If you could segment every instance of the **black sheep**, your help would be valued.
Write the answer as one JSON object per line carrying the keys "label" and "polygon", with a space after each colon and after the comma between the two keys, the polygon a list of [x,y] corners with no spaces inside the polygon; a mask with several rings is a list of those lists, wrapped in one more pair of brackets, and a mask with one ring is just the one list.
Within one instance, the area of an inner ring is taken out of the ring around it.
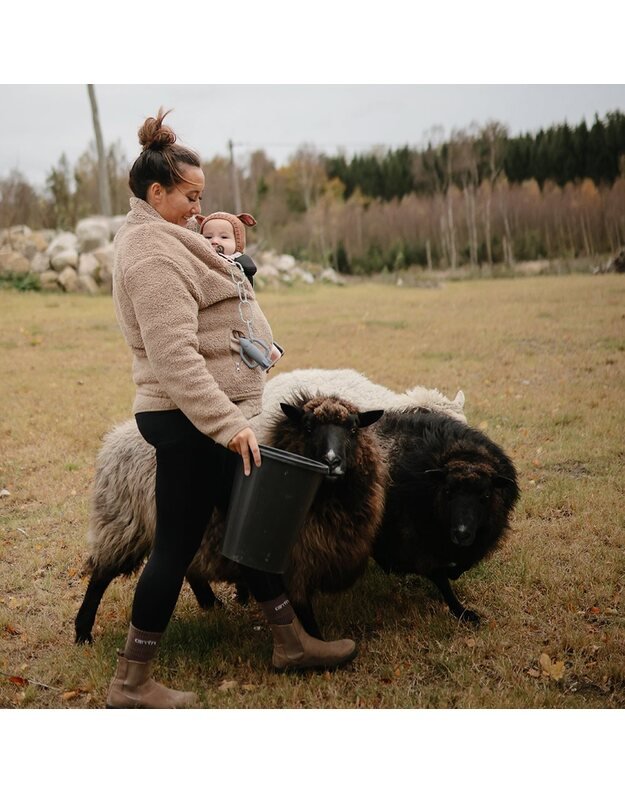
{"label": "black sheep", "polygon": [[[255,429],[264,443],[327,463],[330,471],[319,489],[300,535],[291,552],[289,569],[285,577],[294,606],[308,632],[320,636],[311,601],[315,591],[340,591],[350,586],[365,569],[372,550],[375,532],[383,514],[386,472],[376,437],[368,427],[379,419],[383,410],[361,412],[351,403],[336,397],[312,397],[304,393],[291,396],[291,404],[284,404],[279,418],[263,417]],[[155,453],[139,433],[133,419],[113,429],[106,437],[97,458],[89,526],[89,586],[75,620],[76,643],[91,642],[93,625],[99,604],[110,582],[120,574],[129,575],[139,568],[152,547],[156,522],[154,497]],[[207,529],[202,543],[187,572],[187,579],[200,605],[206,609],[216,602],[209,580],[231,581],[243,587],[239,566],[222,556],[220,552],[225,526],[224,515],[216,511]]]}
{"label": "black sheep", "polygon": [[437,586],[453,614],[460,619],[478,622],[479,615],[464,608],[452,590],[449,579],[455,579],[495,550],[504,538],[519,492],[514,465],[501,448],[481,432],[443,415],[432,413],[403,414],[387,412],[375,427],[376,434],[388,449],[390,485],[387,491],[385,512],[374,546],[373,557],[386,572],[419,574],[428,578]]}
{"label": "black sheep", "polygon": [[[383,410],[361,412],[349,401],[332,395],[311,397],[304,392],[290,395],[290,404],[281,403],[282,415],[270,421],[262,438],[275,447],[327,463],[331,471],[319,488],[303,526],[290,554],[288,567],[284,577],[288,593],[299,619],[310,634],[321,638],[312,603],[316,592],[340,592],[350,587],[364,572],[372,552],[375,534],[383,515],[386,474],[383,456],[374,433],[367,428],[382,416]],[[214,600],[209,580],[235,582],[242,593],[245,589],[239,566],[220,554],[225,526],[223,515],[215,512],[198,552],[186,574],[201,606],[208,607]]]}

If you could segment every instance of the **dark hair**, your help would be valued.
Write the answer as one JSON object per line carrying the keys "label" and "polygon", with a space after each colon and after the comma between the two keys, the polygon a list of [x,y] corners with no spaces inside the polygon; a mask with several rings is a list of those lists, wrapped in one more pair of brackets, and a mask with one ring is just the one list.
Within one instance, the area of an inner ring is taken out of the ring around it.
{"label": "dark hair", "polygon": [[143,150],[130,169],[129,180],[130,189],[136,197],[145,200],[149,186],[157,182],[167,189],[186,180],[180,172],[178,164],[182,163],[201,168],[200,158],[197,153],[176,143],[176,136],[171,128],[163,124],[163,120],[170,111],[165,112],[160,108],[156,117],[148,117],[138,131],[139,140]]}

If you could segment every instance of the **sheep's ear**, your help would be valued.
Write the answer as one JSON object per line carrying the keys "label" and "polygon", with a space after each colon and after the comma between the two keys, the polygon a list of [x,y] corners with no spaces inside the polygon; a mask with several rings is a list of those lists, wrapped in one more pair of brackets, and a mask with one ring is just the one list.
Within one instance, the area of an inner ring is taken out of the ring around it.
{"label": "sheep's ear", "polygon": [[494,486],[500,488],[508,488],[512,486],[516,487],[517,486],[516,482],[512,479],[501,475],[495,475],[492,481]]}
{"label": "sheep's ear", "polygon": [[361,412],[357,414],[358,424],[361,428],[366,427],[371,425],[380,419],[384,415],[384,410],[373,410],[365,412]]}
{"label": "sheep's ear", "polygon": [[295,423],[298,423],[301,419],[304,413],[303,408],[292,405],[285,403],[280,403],[280,406],[284,414]]}
{"label": "sheep's ear", "polygon": [[427,477],[437,481],[443,480],[447,475],[447,471],[444,469],[432,469],[430,470],[425,470],[424,473]]}

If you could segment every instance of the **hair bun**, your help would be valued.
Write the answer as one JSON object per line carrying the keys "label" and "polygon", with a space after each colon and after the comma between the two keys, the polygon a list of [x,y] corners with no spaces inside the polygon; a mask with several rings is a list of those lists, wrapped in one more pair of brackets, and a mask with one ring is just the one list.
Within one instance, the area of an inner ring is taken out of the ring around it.
{"label": "hair bun", "polygon": [[162,124],[165,117],[170,111],[165,112],[160,108],[156,118],[152,117],[147,118],[141,127],[138,132],[139,141],[142,146],[144,151],[148,149],[161,150],[176,143],[176,135],[170,127]]}

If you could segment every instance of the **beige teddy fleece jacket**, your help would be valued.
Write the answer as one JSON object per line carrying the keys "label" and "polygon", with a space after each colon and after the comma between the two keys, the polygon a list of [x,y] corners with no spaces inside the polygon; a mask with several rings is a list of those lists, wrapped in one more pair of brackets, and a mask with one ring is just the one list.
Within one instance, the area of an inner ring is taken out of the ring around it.
{"label": "beige teddy fleece jacket", "polygon": [[[114,240],[113,298],[117,318],[124,336],[134,355],[132,375],[137,388],[133,412],[180,409],[200,431],[225,447],[238,432],[250,425],[249,419],[260,412],[266,375],[260,368],[250,369],[241,360],[237,338],[248,331],[239,314],[239,297],[230,273],[231,264],[217,254],[201,235],[165,220],[145,200],[130,198],[131,210]],[[255,334],[271,346],[271,329],[258,304],[251,286],[246,284]]]}

